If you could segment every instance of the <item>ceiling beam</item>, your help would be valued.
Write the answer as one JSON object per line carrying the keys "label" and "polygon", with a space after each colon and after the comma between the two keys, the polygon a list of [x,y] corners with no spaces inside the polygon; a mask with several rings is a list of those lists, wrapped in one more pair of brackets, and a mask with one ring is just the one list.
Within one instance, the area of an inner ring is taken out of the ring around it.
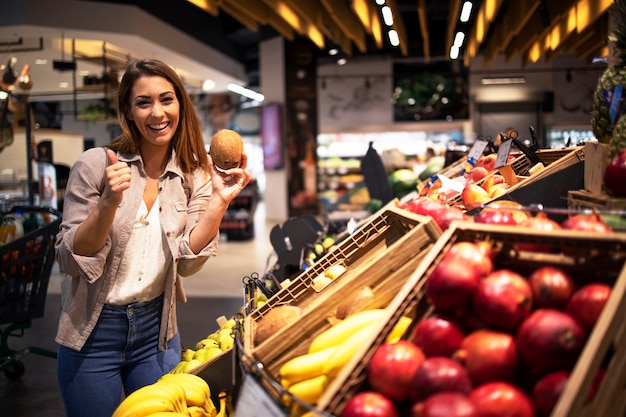
{"label": "ceiling beam", "polygon": [[420,28],[420,32],[422,37],[424,56],[425,62],[429,63],[431,58],[430,43],[428,21],[428,11],[424,0],[418,0],[417,9],[417,13],[419,20]]}
{"label": "ceiling beam", "polygon": [[[461,0],[449,0],[447,25],[446,40],[445,44],[449,49],[453,45],[454,39],[456,32],[457,23],[458,23],[461,6]],[[466,42],[468,41],[469,36],[466,37]],[[446,52],[449,54],[449,50]]]}
{"label": "ceiling beam", "polygon": [[321,3],[329,14],[331,19],[341,30],[344,34],[354,42],[361,52],[366,52],[366,43],[365,32],[356,17],[351,11],[349,7],[343,2],[339,2],[331,0],[321,0]]}

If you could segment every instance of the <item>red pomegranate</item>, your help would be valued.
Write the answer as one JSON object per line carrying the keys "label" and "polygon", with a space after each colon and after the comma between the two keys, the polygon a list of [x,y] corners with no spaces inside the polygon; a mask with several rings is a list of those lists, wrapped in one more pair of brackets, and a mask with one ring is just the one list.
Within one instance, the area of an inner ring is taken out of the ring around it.
{"label": "red pomegranate", "polygon": [[464,310],[470,305],[475,292],[481,277],[474,269],[468,267],[467,263],[459,259],[443,259],[434,267],[425,284],[426,294],[436,309],[440,311],[455,311]]}
{"label": "red pomegranate", "polygon": [[535,417],[535,412],[530,398],[522,391],[510,383],[494,381],[483,384],[473,389],[469,396],[469,398],[476,408],[478,417]]}
{"label": "red pomegranate", "polygon": [[626,195],[626,149],[623,149],[608,163],[605,169],[603,177],[605,188],[610,195],[621,197]]}
{"label": "red pomegranate", "polygon": [[418,369],[419,369],[425,358],[419,347],[412,343],[406,340],[399,340],[398,342],[390,344],[383,344],[378,347],[374,353],[368,366],[367,373],[368,381],[372,389],[385,395],[392,400],[400,401],[408,398],[411,382]]}
{"label": "red pomegranate", "polygon": [[439,316],[431,316],[423,319],[418,322],[410,335],[408,339],[420,348],[426,357],[439,356],[449,356],[460,347],[464,337],[464,333],[459,326],[449,319]]}
{"label": "red pomegranate", "polygon": [[452,245],[444,255],[444,259],[448,260],[453,258],[462,260],[468,266],[476,270],[476,271],[481,277],[487,275],[493,271],[493,262],[490,255],[490,244],[486,242],[482,242],[458,241]]}
{"label": "red pomegranate", "polygon": [[531,399],[540,417],[549,417],[558,401],[570,376],[570,371],[561,370],[547,374],[538,381],[533,388]]}
{"label": "red pomegranate", "polygon": [[585,342],[585,333],[582,327],[567,313],[553,309],[538,309],[522,322],[517,332],[516,343],[520,355],[532,369],[538,372],[545,372],[557,369],[572,369]]}
{"label": "red pomegranate", "polygon": [[424,196],[420,196],[410,201],[407,206],[408,210],[416,214],[425,215],[429,215],[433,216],[438,211],[448,206],[441,201],[432,199],[428,197]]}
{"label": "red pomegranate", "polygon": [[398,417],[398,412],[394,402],[379,392],[365,391],[356,394],[347,401],[339,417]]}
{"label": "red pomegranate", "polygon": [[583,231],[589,232],[606,233],[612,232],[612,228],[606,224],[598,214],[595,209],[591,214],[578,214],[570,217],[563,221],[561,225],[563,229]]}
{"label": "red pomegranate", "polygon": [[[552,231],[562,229],[559,223],[549,218],[548,217],[545,212],[540,212],[517,225],[521,227],[526,227],[548,233]],[[536,242],[530,243],[519,243],[515,245],[519,250],[522,250],[536,252],[549,252],[553,251],[553,248],[547,245],[541,245],[541,236],[537,236]]]}
{"label": "red pomegranate", "polygon": [[517,225],[517,221],[512,210],[502,209],[486,208],[474,217],[474,221],[478,223],[490,224],[511,225]]}
{"label": "red pomegranate", "polygon": [[475,408],[473,404],[465,394],[453,392],[443,392],[434,394],[424,401],[413,405],[411,412],[411,417],[477,417]]}
{"label": "red pomegranate", "polygon": [[518,364],[518,353],[513,336],[507,333],[489,330],[476,330],[468,335],[463,341],[461,348],[453,354],[453,358],[461,363],[467,370],[474,383],[478,384],[494,380],[507,381],[512,380],[515,375]]}
{"label": "red pomegranate", "polygon": [[587,333],[590,333],[598,319],[611,293],[612,288],[608,285],[597,283],[592,283],[584,286],[575,291],[566,305],[565,311],[569,314],[584,328]]}
{"label": "red pomegranate", "polygon": [[507,330],[514,330],[530,312],[532,307],[532,290],[527,280],[517,273],[508,269],[500,269],[493,272],[479,282],[474,296],[473,305],[478,317],[488,325]]}
{"label": "red pomegranate", "polygon": [[470,392],[472,388],[472,383],[469,375],[467,371],[462,365],[448,357],[433,357],[426,358],[415,374],[410,386],[409,398],[413,404],[423,401],[430,396],[436,393],[443,392],[457,392],[466,394]]}
{"label": "red pomegranate", "polygon": [[435,221],[440,228],[444,231],[448,229],[452,222],[459,220],[460,221],[465,221],[471,219],[465,213],[465,212],[458,208],[449,206],[439,210],[432,215]]}
{"label": "red pomegranate", "polygon": [[532,290],[533,304],[533,308],[549,308],[564,309],[568,301],[575,290],[575,285],[570,275],[560,268],[549,266],[545,266],[534,270],[527,279]]}

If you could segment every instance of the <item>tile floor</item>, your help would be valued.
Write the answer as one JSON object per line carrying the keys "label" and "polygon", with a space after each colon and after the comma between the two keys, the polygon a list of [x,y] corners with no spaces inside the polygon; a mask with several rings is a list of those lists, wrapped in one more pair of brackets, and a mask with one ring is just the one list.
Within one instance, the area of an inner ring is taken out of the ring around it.
{"label": "tile floor", "polygon": [[[215,319],[222,315],[230,317],[236,312],[243,303],[243,289],[242,278],[254,272],[263,275],[268,266],[268,259],[273,266],[271,255],[273,249],[269,240],[269,231],[277,222],[266,221],[264,206],[260,203],[255,214],[255,238],[247,241],[223,241],[220,246],[220,252],[217,257],[208,261],[203,270],[194,276],[186,279],[185,287],[189,300],[187,304],[179,304],[179,324],[183,346],[193,345],[215,329],[216,324]],[[64,417],[64,412],[56,378],[56,361],[51,358],[31,353],[20,358],[25,367],[25,373],[20,379],[13,381],[0,374],[0,417]],[[54,339],[59,308],[59,285],[60,277],[56,268],[51,275],[44,317],[32,319],[32,327],[26,329],[20,337],[9,337],[8,344],[10,348],[18,351],[31,346],[52,350],[56,350]],[[0,325],[3,330],[8,325]]]}

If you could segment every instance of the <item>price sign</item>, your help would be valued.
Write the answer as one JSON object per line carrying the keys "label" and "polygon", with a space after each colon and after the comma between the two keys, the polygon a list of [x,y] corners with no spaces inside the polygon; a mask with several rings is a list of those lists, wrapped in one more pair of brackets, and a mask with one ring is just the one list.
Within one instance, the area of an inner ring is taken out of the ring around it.
{"label": "price sign", "polygon": [[512,140],[506,140],[499,145],[496,161],[494,167],[496,169],[506,166],[508,163],[508,158],[512,144]]}
{"label": "price sign", "polygon": [[479,139],[474,142],[468,153],[468,158],[472,159],[475,161],[482,156],[483,152],[486,147],[488,143],[486,140],[481,140]]}
{"label": "price sign", "polygon": [[256,377],[249,373],[244,376],[244,378],[235,409],[235,417],[287,417],[287,413],[267,391],[261,384]]}

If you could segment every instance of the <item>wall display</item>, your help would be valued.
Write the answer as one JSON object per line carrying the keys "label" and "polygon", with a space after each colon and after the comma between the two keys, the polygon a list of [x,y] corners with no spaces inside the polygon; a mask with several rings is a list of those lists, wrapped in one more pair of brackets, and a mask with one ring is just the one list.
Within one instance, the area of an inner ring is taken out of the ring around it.
{"label": "wall display", "polygon": [[275,170],[284,168],[284,145],[283,108],[279,103],[271,103],[265,104],[261,110],[261,138],[263,154],[264,170]]}
{"label": "wall display", "polygon": [[394,118],[395,122],[404,121],[428,121],[439,120],[450,121],[469,118],[468,71],[457,62],[443,61],[429,64],[419,63],[400,63],[394,64],[393,85]]}

